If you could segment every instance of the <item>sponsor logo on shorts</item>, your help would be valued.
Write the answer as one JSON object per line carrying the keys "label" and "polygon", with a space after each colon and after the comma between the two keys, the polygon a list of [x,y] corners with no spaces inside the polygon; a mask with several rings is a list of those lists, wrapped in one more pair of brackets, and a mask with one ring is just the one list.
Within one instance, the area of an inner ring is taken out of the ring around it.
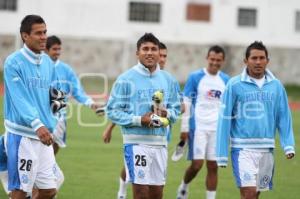
{"label": "sponsor logo on shorts", "polygon": [[260,188],[266,188],[269,184],[271,179],[270,176],[266,175],[264,176],[260,179]]}
{"label": "sponsor logo on shorts", "polygon": [[138,173],[138,178],[144,179],[145,177],[145,172],[143,170],[139,170]]}
{"label": "sponsor logo on shorts", "polygon": [[245,173],[243,177],[243,180],[246,181],[246,182],[251,180],[251,175],[249,173]]}
{"label": "sponsor logo on shorts", "polygon": [[196,148],[195,153],[196,154],[202,154],[202,152],[201,148]]}
{"label": "sponsor logo on shorts", "polygon": [[24,173],[21,177],[21,182],[24,184],[28,184],[29,182],[29,177],[25,174]]}

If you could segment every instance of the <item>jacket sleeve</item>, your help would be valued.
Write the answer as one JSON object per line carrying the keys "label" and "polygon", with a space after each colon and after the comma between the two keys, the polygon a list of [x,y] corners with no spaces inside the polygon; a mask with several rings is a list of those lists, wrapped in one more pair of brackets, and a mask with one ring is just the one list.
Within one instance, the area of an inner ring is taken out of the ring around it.
{"label": "jacket sleeve", "polygon": [[18,66],[10,61],[10,62],[5,64],[4,69],[4,74],[5,90],[6,88],[5,94],[8,95],[14,108],[13,110],[15,110],[17,115],[24,120],[27,126],[31,126],[34,130],[35,131],[44,125],[41,121],[39,117],[39,114],[35,107],[35,105],[31,97],[28,93],[28,90],[25,85],[25,81],[24,78],[18,69]]}
{"label": "jacket sleeve", "polygon": [[280,101],[279,102],[277,118],[277,127],[279,131],[280,142],[281,146],[286,154],[293,153],[295,153],[294,145],[295,145],[294,137],[293,133],[292,120],[290,109],[288,104],[288,100],[286,92],[283,86],[281,85]]}
{"label": "jacket sleeve", "polygon": [[133,102],[130,102],[130,98],[133,93],[132,92],[131,85],[132,85],[129,81],[120,79],[119,79],[114,83],[106,108],[106,113],[108,118],[114,123],[121,126],[141,126],[141,116],[135,115],[134,115],[132,110]]}
{"label": "jacket sleeve", "polygon": [[74,98],[80,103],[90,107],[93,102],[93,100],[87,95],[83,89],[83,88],[77,76],[74,71],[70,68],[68,74],[68,80],[72,82],[70,82],[71,86],[71,93]]}
{"label": "jacket sleeve", "polygon": [[220,108],[218,123],[218,125],[216,135],[216,154],[217,162],[218,166],[227,166],[228,162],[228,153],[229,143],[230,133],[232,126],[233,113],[233,109],[236,99],[235,101],[235,96],[233,92],[232,86],[231,84],[227,84],[222,99],[222,104]]}
{"label": "jacket sleeve", "polygon": [[181,112],[181,102],[180,97],[181,99],[180,92],[180,87],[178,81],[174,79],[174,80],[171,81],[171,89],[169,98],[167,106],[167,110],[168,114],[167,117],[171,123],[175,123]]}

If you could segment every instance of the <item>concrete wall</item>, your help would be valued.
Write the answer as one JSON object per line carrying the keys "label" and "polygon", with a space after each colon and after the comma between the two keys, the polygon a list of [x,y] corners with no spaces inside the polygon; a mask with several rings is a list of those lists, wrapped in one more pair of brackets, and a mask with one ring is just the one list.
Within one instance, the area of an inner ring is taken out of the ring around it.
{"label": "concrete wall", "polygon": [[[188,73],[196,69],[200,66],[205,66],[205,56],[209,45],[218,44],[225,46],[228,56],[225,70],[232,74],[240,73],[245,47],[255,40],[262,40],[270,50],[271,58],[270,68],[285,82],[300,84],[299,69],[300,32],[295,32],[295,12],[300,10],[300,0],[294,0],[285,1],[279,0],[168,0],[139,0],[141,1],[161,3],[161,21],[157,23],[149,23],[133,22],[128,20],[129,0],[18,0],[18,10],[14,12],[0,10],[0,62],[2,67],[4,59],[8,54],[21,45],[19,37],[19,28],[21,19],[27,14],[40,14],[46,21],[49,35],[55,34],[63,38],[63,51],[62,59],[74,66],[78,73],[89,72],[104,72],[110,77],[115,77],[120,73],[136,62],[135,57],[135,41],[145,32],[152,32],[162,41],[168,45],[169,51],[168,69],[182,81],[186,79]],[[211,5],[211,17],[209,22],[186,20],[186,7],[188,2],[203,2]],[[258,14],[256,27],[241,27],[237,25],[238,8],[256,8]]]}
{"label": "concrete wall", "polygon": [[[136,43],[120,40],[110,40],[86,39],[62,37],[63,43],[63,51],[61,59],[73,66],[73,67],[78,74],[85,73],[103,73],[109,78],[115,78],[121,73],[136,63],[136,58],[135,54],[136,48]],[[181,82],[185,81],[189,73],[200,68],[206,66],[206,59],[207,51],[210,45],[178,43],[166,43],[168,47],[168,60],[166,69],[177,77]],[[299,68],[300,58],[300,49],[272,47],[269,46],[270,62],[269,67],[275,74],[275,75],[285,83],[300,84],[300,72]],[[226,64],[223,70],[231,75],[235,75],[240,73],[243,67],[243,63],[244,53],[246,46],[228,45],[223,45],[226,51]],[[0,35],[0,55],[1,67],[2,69],[5,57],[13,51],[15,46],[15,41],[13,36]]]}

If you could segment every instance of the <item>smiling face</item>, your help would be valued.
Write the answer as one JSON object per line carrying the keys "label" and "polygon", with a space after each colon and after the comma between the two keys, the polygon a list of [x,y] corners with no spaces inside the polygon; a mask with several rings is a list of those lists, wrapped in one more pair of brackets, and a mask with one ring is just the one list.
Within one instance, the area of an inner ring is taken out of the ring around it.
{"label": "smiling face", "polygon": [[160,58],[159,51],[159,46],[151,42],[145,42],[144,44],[143,42],[136,53],[137,56],[139,60],[145,67],[149,69],[150,72],[152,72],[156,69],[157,63],[158,63]]}
{"label": "smiling face", "polygon": [[247,65],[247,69],[249,76],[259,79],[263,77],[265,73],[266,67],[269,61],[267,57],[265,50],[253,49],[251,51],[250,49],[250,54],[248,58],[244,59],[244,63]]}
{"label": "smiling face", "polygon": [[32,25],[30,33],[22,32],[21,34],[25,44],[26,44],[29,49],[36,53],[40,53],[41,51],[45,50],[46,46],[47,35],[46,34],[47,30],[46,28],[46,24],[42,23],[36,23]]}
{"label": "smiling face", "polygon": [[217,53],[214,51],[210,51],[207,57],[208,67],[207,65],[207,70],[210,74],[215,75],[216,75],[221,68],[224,62],[224,54],[220,52],[221,53]]}

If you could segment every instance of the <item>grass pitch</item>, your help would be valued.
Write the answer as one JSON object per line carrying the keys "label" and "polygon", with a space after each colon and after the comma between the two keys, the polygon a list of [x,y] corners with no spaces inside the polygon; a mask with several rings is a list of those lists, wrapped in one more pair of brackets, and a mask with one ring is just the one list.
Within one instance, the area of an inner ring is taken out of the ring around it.
{"label": "grass pitch", "polygon": [[[104,144],[101,136],[106,122],[104,118],[96,117],[92,111],[84,107],[72,105],[68,122],[68,127],[67,148],[61,149],[57,156],[57,160],[65,175],[65,182],[59,193],[58,199],[111,199],[116,198],[118,187],[119,174],[123,164],[122,157],[122,140],[119,128],[115,128],[112,139],[110,144]],[[278,144],[277,138],[277,147],[275,151],[275,163],[274,190],[270,192],[261,193],[261,198],[266,199],[298,199],[300,194],[299,186],[300,184],[300,161],[299,157],[300,152],[299,148],[296,148],[296,157],[292,160],[287,160]],[[169,161],[167,182],[164,191],[164,198],[169,199],[176,198],[177,187],[181,181],[184,172],[189,163],[183,159],[176,163]],[[239,192],[234,183],[231,166],[231,164],[228,168],[219,170],[219,180],[217,196],[218,199],[239,199]],[[205,198],[205,178],[206,168],[204,167],[191,184],[189,190],[189,199]],[[294,129],[297,147],[300,143],[300,137],[299,133],[300,125],[300,111],[293,112]],[[174,128],[171,142],[169,148],[169,158],[179,138],[179,123],[177,123]],[[6,197],[1,186],[0,189],[0,199],[5,199]],[[128,188],[128,198],[132,198],[131,187]],[[3,121],[3,109],[1,105],[0,111],[1,115],[0,119]],[[3,122],[0,127],[1,132],[4,132]],[[98,126],[100,122],[103,126]],[[2,105],[2,96],[0,101]]]}

